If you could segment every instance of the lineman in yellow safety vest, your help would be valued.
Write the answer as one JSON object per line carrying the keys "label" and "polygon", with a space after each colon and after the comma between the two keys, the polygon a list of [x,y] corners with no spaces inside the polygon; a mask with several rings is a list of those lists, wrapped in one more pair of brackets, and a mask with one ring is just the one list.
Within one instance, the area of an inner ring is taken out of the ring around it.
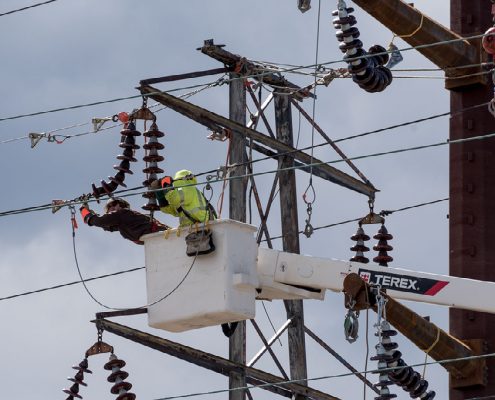
{"label": "lineman in yellow safety vest", "polygon": [[179,170],[172,179],[169,175],[152,183],[150,188],[155,189],[162,188],[166,190],[155,191],[155,195],[162,212],[179,217],[180,226],[183,227],[197,223],[202,223],[216,218],[216,214],[212,206],[206,199],[201,191],[196,188],[197,181],[192,172],[188,170]]}

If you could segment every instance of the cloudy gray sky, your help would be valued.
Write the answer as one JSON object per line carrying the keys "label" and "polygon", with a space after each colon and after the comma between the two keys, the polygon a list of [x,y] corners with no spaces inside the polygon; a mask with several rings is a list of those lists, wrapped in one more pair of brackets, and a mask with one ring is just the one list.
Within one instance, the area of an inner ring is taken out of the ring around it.
{"label": "cloudy gray sky", "polygon": [[[62,0],[0,18],[0,46],[1,52],[0,163],[2,192],[0,212],[50,203],[52,199],[70,199],[91,191],[91,184],[114,174],[115,157],[119,154],[120,126],[92,134],[91,118],[108,116],[140,107],[140,98],[15,119],[4,118],[137,95],[135,88],[141,79],[220,67],[219,63],[195,50],[208,38],[226,45],[226,49],[251,59],[275,64],[308,66],[315,63],[318,14],[318,1],[305,15],[298,11],[295,0],[205,1]],[[0,368],[2,398],[65,398],[60,389],[69,385],[65,377],[74,375],[71,366],[81,361],[87,348],[96,341],[96,330],[90,321],[102,308],[89,297],[80,284],[64,288],[0,301],[0,314],[2,318]],[[348,79],[335,80],[327,87],[318,87],[314,119],[332,139],[337,139],[449,111],[449,101],[439,73],[395,71],[393,84],[383,93],[368,94]],[[0,217],[0,298],[78,280],[73,251],[69,210],[65,208],[54,214],[47,210]],[[355,163],[378,189],[375,209],[395,209],[448,197],[448,147],[363,159]],[[139,399],[153,399],[228,388],[227,379],[107,333],[103,337],[128,364],[129,379]],[[447,202],[390,215],[386,224],[392,235],[394,266],[444,274],[448,273],[448,237]],[[206,140],[207,130],[168,109],[157,113],[159,128],[166,133],[163,168],[169,174],[186,167],[198,173],[215,169],[224,164],[228,144]],[[144,266],[144,249],[113,234],[83,225],[78,215],[79,228],[76,232],[77,259],[85,278]],[[343,319],[345,311],[341,294],[328,293],[324,302],[305,302],[306,324],[360,370],[366,368],[366,316],[362,313],[360,337],[352,346],[343,339]],[[351,157],[442,141],[448,137],[448,121],[446,117],[341,143],[342,150]],[[317,227],[364,216],[368,211],[366,197],[314,178],[316,196],[311,223]],[[87,284],[96,298],[110,307],[138,307],[146,303],[145,271],[141,270]],[[356,224],[317,230],[311,238],[300,236],[302,254],[348,260]],[[229,343],[217,326],[179,334],[148,328],[145,316],[119,318],[117,322],[227,357]],[[321,1],[318,64],[342,59],[331,20],[337,1]],[[312,378],[342,374],[347,370],[308,339],[308,376]],[[84,398],[114,399],[102,367],[107,356],[90,358],[92,372],[81,392]],[[356,6],[355,14],[365,47],[378,43],[386,47],[394,35]],[[311,385],[345,400],[364,394],[361,382],[353,378],[315,380]],[[225,84],[191,97],[189,101],[228,116],[228,90]],[[448,26],[449,2],[417,0],[416,7]],[[426,370],[439,400],[447,399],[447,374],[437,365]],[[43,139],[32,149],[26,136],[78,125],[52,134],[77,135],[59,144]],[[443,329],[447,329],[447,309],[411,303],[411,307],[422,315],[430,315]],[[293,117],[299,148],[312,144],[312,128],[293,111]],[[415,51],[406,51],[400,70],[435,67]],[[398,340],[408,364],[424,362],[424,355],[401,336]],[[302,230],[307,213],[301,197],[308,185],[309,175],[298,172],[299,225]],[[158,85],[163,91],[213,82],[218,76]],[[264,303],[270,318],[277,328],[285,321],[282,303]],[[273,333],[261,303],[257,306],[257,320],[268,338]],[[2,0],[0,14],[31,4],[20,0]],[[315,156],[325,161],[338,160],[337,154],[327,147],[315,149]],[[250,329],[248,337],[248,359],[256,353],[261,343]],[[271,210],[270,228],[272,235],[279,235],[279,206]],[[262,202],[266,205],[272,177],[259,178]],[[313,82],[310,76],[290,73],[285,77],[301,86]],[[126,180],[130,187],[141,185],[140,163]],[[374,313],[369,316],[369,348],[374,353]],[[256,163],[256,172],[275,170],[275,162]],[[283,360],[287,358],[286,339],[274,347]],[[273,362],[263,359],[258,366],[276,373]],[[140,195],[129,198],[136,209],[146,202]],[[270,394],[258,389],[253,392],[255,398],[273,398]],[[219,199],[221,184],[214,184],[213,204]],[[307,100],[302,105],[312,115],[314,102]],[[176,226],[174,219],[160,214],[162,221]],[[226,393],[200,397],[224,400]],[[400,39],[394,39],[399,48],[410,47]],[[188,88],[172,92],[178,96],[193,90]],[[346,64],[335,62],[326,68],[341,68]],[[410,396],[394,389],[400,400]],[[367,234],[374,234],[377,227],[368,227]],[[315,143],[323,142],[316,133]],[[342,164],[335,165],[350,173]]]}

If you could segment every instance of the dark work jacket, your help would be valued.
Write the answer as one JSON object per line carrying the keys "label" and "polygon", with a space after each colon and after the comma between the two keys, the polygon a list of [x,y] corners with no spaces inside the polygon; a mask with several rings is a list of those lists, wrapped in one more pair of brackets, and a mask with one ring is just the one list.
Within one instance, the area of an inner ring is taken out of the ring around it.
{"label": "dark work jacket", "polygon": [[148,216],[129,209],[120,209],[120,210],[99,216],[98,214],[93,214],[88,218],[87,222],[89,226],[95,226],[100,227],[107,231],[119,231],[123,237],[139,244],[144,244],[139,239],[142,235],[163,230],[169,229],[169,227],[155,220],[153,220]]}

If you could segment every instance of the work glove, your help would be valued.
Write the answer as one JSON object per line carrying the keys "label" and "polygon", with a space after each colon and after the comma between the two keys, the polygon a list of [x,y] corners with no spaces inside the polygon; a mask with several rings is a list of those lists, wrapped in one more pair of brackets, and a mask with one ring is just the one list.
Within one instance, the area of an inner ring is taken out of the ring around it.
{"label": "work glove", "polygon": [[84,223],[88,224],[89,219],[95,214],[93,211],[89,209],[89,207],[87,203],[83,203],[80,208],[80,213]]}
{"label": "work glove", "polygon": [[159,180],[156,180],[152,181],[149,187],[151,188],[149,189],[156,190],[161,188],[161,182]]}
{"label": "work glove", "polygon": [[173,182],[173,178],[170,176],[164,176],[160,181],[160,183],[162,188],[167,188],[172,187]]}

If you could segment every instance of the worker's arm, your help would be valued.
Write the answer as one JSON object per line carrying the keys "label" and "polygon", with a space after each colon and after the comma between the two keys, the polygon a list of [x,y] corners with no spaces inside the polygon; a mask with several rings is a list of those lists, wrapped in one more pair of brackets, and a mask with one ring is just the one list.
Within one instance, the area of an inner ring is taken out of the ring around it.
{"label": "worker's arm", "polygon": [[[166,176],[158,180],[153,181],[150,186],[151,189],[155,190],[154,194],[161,209],[169,205],[168,201],[166,197],[166,193],[172,189],[172,177]],[[156,190],[160,188],[164,190]]]}
{"label": "worker's arm", "polygon": [[120,216],[118,212],[114,213],[111,213],[100,216],[86,206],[83,206],[79,209],[84,222],[90,226],[95,226],[100,227],[108,231],[117,231],[120,223]]}

